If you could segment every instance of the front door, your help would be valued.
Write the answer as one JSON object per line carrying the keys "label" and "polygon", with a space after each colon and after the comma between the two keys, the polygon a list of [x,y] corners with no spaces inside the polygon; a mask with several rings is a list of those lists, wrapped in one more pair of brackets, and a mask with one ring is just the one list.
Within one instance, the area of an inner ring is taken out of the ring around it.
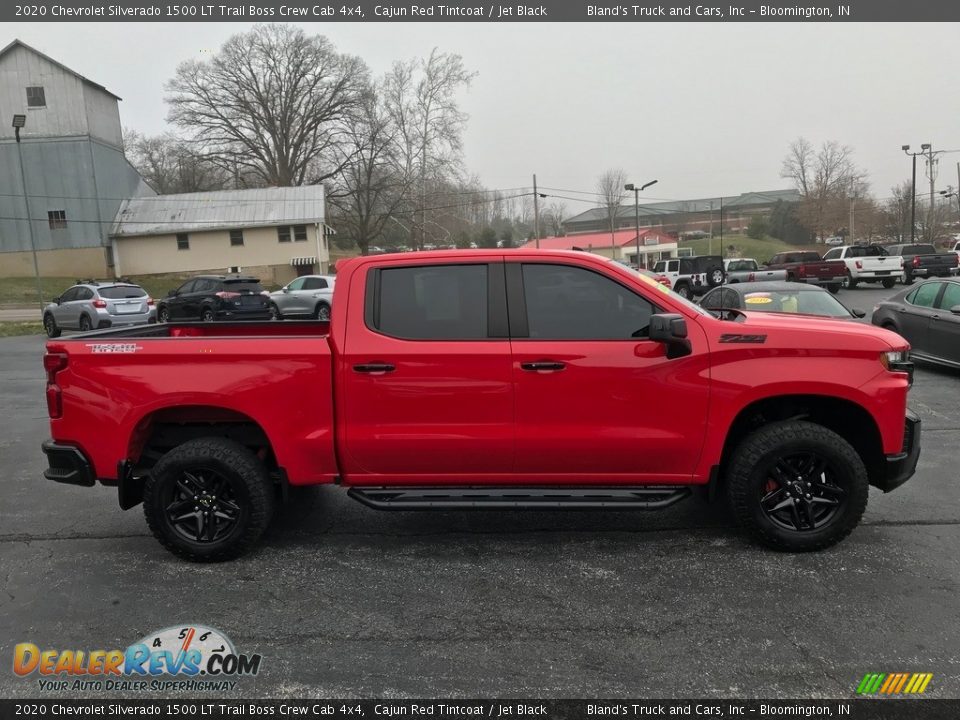
{"label": "front door", "polygon": [[931,352],[928,345],[929,337],[929,328],[932,316],[939,313],[935,307],[943,282],[929,281],[921,284],[905,298],[903,305],[899,310],[898,317],[901,335],[920,353]]}
{"label": "front door", "polygon": [[951,313],[951,309],[960,306],[960,283],[952,282],[946,282],[937,304],[939,309],[931,318],[929,327],[928,344],[931,355],[956,363],[960,363],[960,314]]}
{"label": "front door", "polygon": [[519,478],[533,482],[591,484],[682,482],[692,476],[705,436],[709,393],[705,384],[707,343],[698,325],[687,322],[694,353],[684,358],[666,359],[665,345],[646,339],[651,315],[661,309],[654,304],[656,288],[644,294],[601,272],[555,262],[508,262],[507,267],[517,423],[516,468]]}
{"label": "front door", "polygon": [[340,363],[338,392],[340,441],[347,451],[341,461],[349,484],[423,484],[509,482],[513,464],[514,415],[510,347],[507,335],[503,263],[496,262],[419,265],[413,259],[409,265],[370,266],[362,278],[351,279],[349,307],[364,307],[365,316],[350,317]]}

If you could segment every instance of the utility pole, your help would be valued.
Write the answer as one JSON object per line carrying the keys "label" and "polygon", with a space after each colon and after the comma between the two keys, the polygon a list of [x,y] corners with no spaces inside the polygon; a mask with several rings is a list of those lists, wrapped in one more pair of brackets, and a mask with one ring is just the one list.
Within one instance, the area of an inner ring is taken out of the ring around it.
{"label": "utility pole", "polygon": [[535,248],[540,249],[539,213],[539,196],[537,188],[537,181],[536,174],[533,174],[534,217]]}
{"label": "utility pole", "polygon": [[35,238],[30,209],[29,196],[26,181],[21,145],[20,131],[25,125],[26,115],[14,114],[12,126],[15,130],[15,134],[25,209],[34,268],[38,302],[42,313],[44,308]]}

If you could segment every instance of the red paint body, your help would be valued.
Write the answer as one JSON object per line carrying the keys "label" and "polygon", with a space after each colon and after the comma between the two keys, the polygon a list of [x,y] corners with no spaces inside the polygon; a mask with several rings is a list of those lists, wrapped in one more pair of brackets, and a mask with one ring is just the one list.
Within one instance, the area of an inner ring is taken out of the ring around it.
{"label": "red paint body", "polygon": [[[755,401],[787,395],[815,395],[844,399],[861,407],[875,421],[886,455],[901,451],[908,384],[906,373],[886,371],[879,359],[881,352],[908,348],[901,337],[879,328],[842,321],[767,313],[747,314],[744,322],[722,321],[698,312],[661,287],[614,263],[586,253],[522,250],[514,251],[448,251],[360,258],[340,264],[331,323],[218,323],[168,327],[169,337],[118,331],[48,341],[48,353],[67,355],[66,367],[47,361],[53,380],[47,393],[59,397],[63,415],[50,421],[54,440],[81,448],[101,480],[117,479],[119,461],[136,462],[153,423],[250,419],[261,427],[292,485],[340,482],[347,485],[530,484],[704,484],[720,461],[727,435],[737,415]],[[592,269],[617,280],[665,311],[686,317],[692,353],[668,360],[664,344],[645,339],[614,341],[543,341],[505,338],[475,341],[413,341],[391,338],[367,328],[363,318],[368,269],[375,267],[465,262],[557,262]],[[566,363],[564,371],[522,372],[519,364],[548,358]],[[360,374],[351,369],[358,363],[395,364],[391,374]],[[720,342],[730,333],[766,336],[762,344]]]}

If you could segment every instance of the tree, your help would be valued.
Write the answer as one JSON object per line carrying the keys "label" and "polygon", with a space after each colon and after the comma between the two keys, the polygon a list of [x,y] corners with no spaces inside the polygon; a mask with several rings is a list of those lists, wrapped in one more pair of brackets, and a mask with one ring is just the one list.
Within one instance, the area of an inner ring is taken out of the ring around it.
{"label": "tree", "polygon": [[335,211],[338,231],[355,242],[362,255],[366,255],[370,244],[383,234],[385,228],[403,202],[408,185],[404,176],[397,171],[394,153],[395,129],[378,94],[378,87],[374,86],[365,93],[360,110],[347,129],[348,143],[345,149],[348,157],[336,187],[329,195],[331,204]]}
{"label": "tree", "polygon": [[435,47],[428,58],[396,62],[384,81],[384,98],[386,110],[396,129],[395,157],[398,170],[409,183],[417,182],[418,187],[411,204],[416,211],[413,216],[420,235],[414,234],[415,247],[421,247],[426,243],[428,230],[427,211],[428,191],[437,189],[453,177],[461,165],[462,133],[468,116],[459,109],[457,94],[468,86],[476,74],[466,70],[460,55],[439,52]]}
{"label": "tree", "polygon": [[478,239],[478,245],[482,248],[497,248],[497,240],[496,233],[491,227],[486,227],[481,232]]}
{"label": "tree", "polygon": [[801,223],[797,216],[797,204],[778,200],[772,209],[769,220],[769,234],[773,237],[788,243],[798,245],[804,245],[810,243],[813,235],[812,231]]}
{"label": "tree", "polygon": [[882,222],[884,234],[900,243],[909,242],[911,235],[910,227],[911,217],[911,196],[913,189],[911,180],[906,180],[891,189],[891,197],[887,200],[882,209]]}
{"label": "tree", "polygon": [[512,229],[507,228],[502,231],[500,235],[500,248],[510,248],[514,247],[513,233]]}
{"label": "tree", "polygon": [[224,170],[206,158],[196,153],[175,136],[169,133],[153,136],[146,136],[131,130],[124,130],[124,150],[128,159],[148,184],[160,195],[218,190],[229,186],[230,178]]}
{"label": "tree", "polygon": [[604,172],[597,180],[596,189],[600,199],[600,207],[603,208],[607,224],[612,236],[616,228],[617,217],[625,194],[624,186],[626,182],[626,173],[621,169],[611,169]]}
{"label": "tree", "polygon": [[763,239],[769,232],[769,225],[766,217],[762,215],[755,215],[750,218],[750,222],[746,232],[747,236],[753,239]]}
{"label": "tree", "polygon": [[339,174],[350,158],[341,147],[347,142],[347,131],[361,105],[368,82],[369,71],[362,59],[337,52],[331,42],[323,36],[308,36],[298,26],[257,24],[251,31],[232,36],[209,61],[192,60],[179,65],[174,78],[167,83],[168,120],[183,130],[201,154],[222,166],[250,172],[268,186],[284,186],[320,183]]}
{"label": "tree", "polygon": [[792,180],[801,195],[800,220],[811,227],[820,238],[824,237],[846,223],[845,215],[851,198],[856,199],[865,195],[866,189],[863,172],[855,166],[852,148],[832,141],[825,141],[818,150],[807,140],[801,137],[791,144],[781,169],[781,177]]}
{"label": "tree", "polygon": [[562,237],[565,233],[563,223],[567,213],[566,206],[562,201],[554,201],[548,205],[542,217],[541,225],[547,228],[550,234],[556,237]]}

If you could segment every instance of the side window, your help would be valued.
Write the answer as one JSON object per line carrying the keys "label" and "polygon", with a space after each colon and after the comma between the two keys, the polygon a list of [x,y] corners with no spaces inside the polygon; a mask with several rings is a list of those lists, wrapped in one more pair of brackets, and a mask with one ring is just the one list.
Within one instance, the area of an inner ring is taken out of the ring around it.
{"label": "side window", "polygon": [[487,265],[438,265],[432,266],[386,268],[379,271],[379,292],[375,294],[373,318],[373,327],[385,334],[404,339],[426,340],[485,339],[488,335],[488,317]]}
{"label": "side window", "polygon": [[579,339],[598,340],[625,340],[647,337],[651,315],[655,312],[654,306],[648,301],[622,285],[596,272],[577,267],[555,264],[523,264],[522,272],[530,339],[555,340]]}
{"label": "side window", "polygon": [[769,260],[768,265],[774,265],[779,264],[783,262],[783,259],[781,255],[775,255]]}
{"label": "side window", "polygon": [[74,287],[69,289],[61,295],[61,303],[71,302],[77,300],[77,293],[80,288]]}
{"label": "side window", "polygon": [[197,284],[198,280],[191,280],[181,286],[178,292],[181,294],[185,294],[190,293],[195,291]]}
{"label": "side window", "polygon": [[322,278],[306,278],[302,288],[305,290],[318,290],[327,288],[327,281]]}
{"label": "side window", "polygon": [[291,291],[298,291],[304,288],[306,278],[298,278],[288,284],[287,288]]}
{"label": "side window", "polygon": [[212,279],[202,279],[197,281],[195,289],[196,292],[201,292],[208,293],[220,289],[220,285],[219,281]]}
{"label": "side window", "polygon": [[946,288],[942,297],[938,305],[941,308],[948,310],[956,306],[960,305],[960,283],[952,283],[946,283]]}
{"label": "side window", "polygon": [[93,298],[95,293],[89,288],[80,287],[77,291],[76,300],[89,300]]}
{"label": "side window", "polygon": [[923,307],[932,308],[935,300],[943,284],[940,282],[929,282],[921,285],[906,298],[907,302],[919,307]]}
{"label": "side window", "polygon": [[677,272],[679,268],[679,261],[673,260],[668,263],[668,272]]}

